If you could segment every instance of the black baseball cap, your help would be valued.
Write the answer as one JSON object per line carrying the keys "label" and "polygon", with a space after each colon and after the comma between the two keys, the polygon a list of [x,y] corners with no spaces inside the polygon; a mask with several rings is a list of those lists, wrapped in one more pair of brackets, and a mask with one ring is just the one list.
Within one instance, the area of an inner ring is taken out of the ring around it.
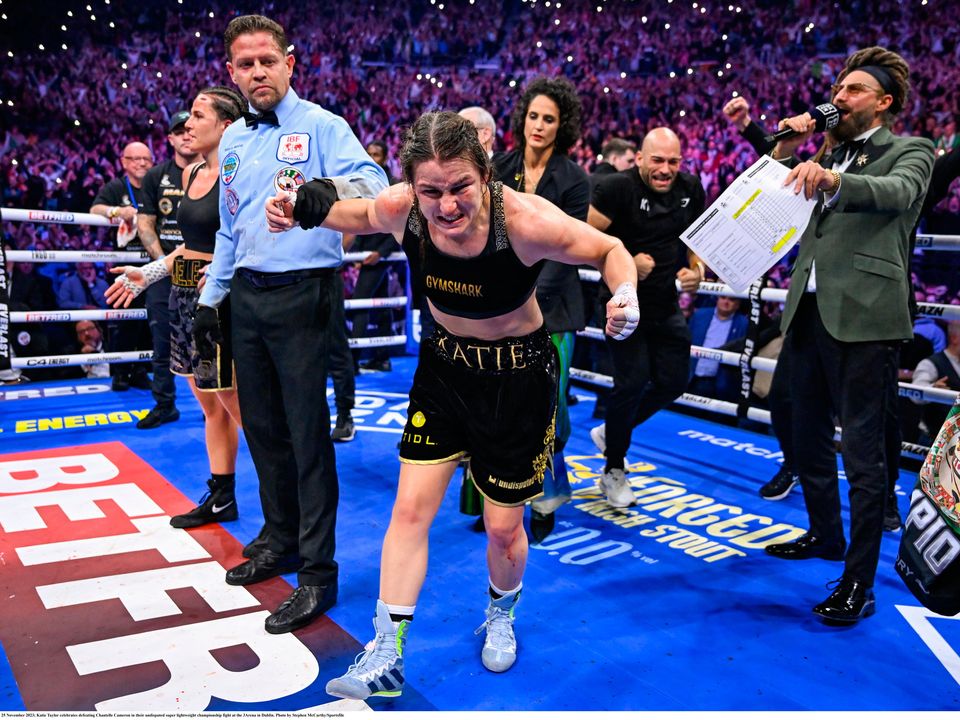
{"label": "black baseball cap", "polygon": [[191,114],[187,111],[183,110],[174,114],[171,118],[168,128],[168,132],[173,132],[179,127],[185,124]]}

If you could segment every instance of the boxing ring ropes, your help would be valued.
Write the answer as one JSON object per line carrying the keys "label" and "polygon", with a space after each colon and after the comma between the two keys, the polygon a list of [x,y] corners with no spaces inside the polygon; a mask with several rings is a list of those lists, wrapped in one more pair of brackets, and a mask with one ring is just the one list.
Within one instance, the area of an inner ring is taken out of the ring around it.
{"label": "boxing ring ropes", "polygon": [[[40,263],[63,262],[106,262],[136,264],[149,262],[150,258],[145,253],[117,251],[47,251],[11,250],[6,252],[7,261]],[[90,321],[110,321],[147,320],[146,309],[106,309],[102,310],[69,310],[10,312],[9,324]],[[151,351],[127,351],[51,356],[38,356],[10,359],[13,369],[27,369],[41,367],[62,367],[108,363],[151,361]],[[119,226],[119,219],[109,219],[93,214],[3,208],[2,221],[110,227]],[[409,306],[409,293],[404,296],[345,300],[345,310],[378,309]],[[348,339],[351,349],[407,345],[407,334]],[[344,263],[362,261],[369,253],[344,253]],[[383,260],[394,262],[407,260],[403,252],[396,252]]]}
{"label": "boxing ring ropes", "polygon": [[[146,309],[73,310],[10,312],[9,324],[57,322],[146,320]],[[151,259],[141,252],[65,251],[49,251],[11,250],[6,253],[7,259],[14,262],[103,262],[144,263]],[[10,359],[12,368],[56,367],[152,360],[152,351],[128,351]],[[119,225],[119,220],[91,214],[17,209],[2,209],[2,221],[111,227]],[[773,372],[777,360],[699,346],[691,346],[691,358],[716,359],[720,364],[740,367],[747,364],[755,370]],[[960,392],[899,382],[899,395],[910,399],[943,404],[955,404]],[[345,310],[405,307],[408,326],[412,316],[408,276],[406,296],[345,300]],[[737,403],[685,393],[674,402],[680,405],[697,408],[722,415],[737,417],[739,408]],[[929,250],[960,251],[960,236],[940,235],[917,235],[915,247]],[[960,319],[960,305],[917,303],[917,315],[951,321]],[[351,349],[407,345],[407,334],[348,339]],[[614,380],[609,376],[578,368],[571,368],[570,376],[592,386],[611,388]],[[749,292],[737,293],[723,283],[701,282],[698,294],[750,299]],[[784,303],[787,293],[785,289],[763,288],[759,294],[759,302]],[[746,411],[746,419],[770,425],[770,411],[750,406]],[[908,457],[924,458],[930,448],[904,441],[901,452]],[[589,327],[577,333],[581,337],[603,341],[603,329]],[[599,271],[580,269],[580,279],[586,282],[600,282]],[[344,263],[362,261],[369,253],[345,253]],[[405,262],[405,255],[397,251],[383,260],[392,262]]]}

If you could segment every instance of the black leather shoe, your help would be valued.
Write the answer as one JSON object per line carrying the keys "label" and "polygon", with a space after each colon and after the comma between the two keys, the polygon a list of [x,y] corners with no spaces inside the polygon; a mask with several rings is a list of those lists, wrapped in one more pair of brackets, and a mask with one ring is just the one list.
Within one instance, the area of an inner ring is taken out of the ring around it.
{"label": "black leather shoe", "polygon": [[152,429],[158,427],[163,424],[173,422],[179,420],[180,416],[179,410],[175,407],[165,407],[157,405],[143,418],[137,422],[136,429]]}
{"label": "black leather shoe", "polygon": [[297,555],[278,555],[268,550],[264,550],[261,554],[227,571],[226,576],[226,584],[240,586],[257,583],[277,576],[296,571],[300,567],[301,561]]}
{"label": "black leather shoe", "polygon": [[265,621],[265,630],[272,634],[280,634],[289,632],[305,626],[334,606],[337,600],[337,586],[301,585],[295,589],[288,599],[283,602]]}
{"label": "black leather shoe", "polygon": [[783,559],[794,560],[801,560],[813,558],[820,558],[830,560],[843,560],[846,548],[846,544],[844,540],[829,543],[808,533],[791,542],[768,545],[764,548],[767,554]]}
{"label": "black leather shoe", "polygon": [[876,605],[873,590],[857,580],[849,580],[841,578],[838,585],[826,600],[813,608],[813,612],[829,623],[848,624],[855,624],[864,618],[874,614]]}
{"label": "black leather shoe", "polygon": [[255,558],[267,550],[268,539],[269,535],[267,531],[266,524],[261,529],[257,536],[246,545],[244,547],[242,551],[242,555],[247,558]]}

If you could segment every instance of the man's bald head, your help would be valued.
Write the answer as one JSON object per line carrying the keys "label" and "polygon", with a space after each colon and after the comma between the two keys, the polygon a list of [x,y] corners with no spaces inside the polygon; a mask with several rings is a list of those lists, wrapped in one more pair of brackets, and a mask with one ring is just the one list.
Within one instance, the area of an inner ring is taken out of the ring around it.
{"label": "man's bald head", "polygon": [[478,136],[481,144],[488,154],[492,153],[494,140],[496,135],[496,127],[494,118],[488,111],[481,107],[477,106],[471,106],[461,110],[458,114],[466,119],[474,125],[478,132]]}
{"label": "man's bald head", "polygon": [[152,154],[148,146],[141,142],[135,141],[126,145],[122,152],[121,161],[124,172],[138,187],[146,173],[153,164]]}
{"label": "man's bald head", "polygon": [[665,193],[671,190],[678,174],[682,160],[680,139],[670,128],[660,127],[652,130],[644,137],[640,152],[637,156],[637,166],[642,180],[654,192]]}

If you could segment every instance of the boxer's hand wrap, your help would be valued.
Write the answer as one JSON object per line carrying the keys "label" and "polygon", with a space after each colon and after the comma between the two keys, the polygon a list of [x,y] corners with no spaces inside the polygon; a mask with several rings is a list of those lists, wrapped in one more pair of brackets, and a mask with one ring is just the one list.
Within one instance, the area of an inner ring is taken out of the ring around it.
{"label": "boxer's hand wrap", "polygon": [[212,307],[198,304],[193,323],[193,337],[196,349],[201,361],[214,362],[217,356],[216,345],[222,344],[223,340],[217,310]]}
{"label": "boxer's hand wrap", "polygon": [[616,290],[613,296],[607,305],[608,309],[608,335],[610,328],[610,321],[612,317],[610,313],[610,308],[621,308],[625,322],[624,326],[612,338],[618,340],[623,340],[631,335],[638,325],[640,316],[636,288],[632,282],[623,282]]}
{"label": "boxer's hand wrap", "polygon": [[[129,294],[131,300],[139,296],[145,289],[145,287],[131,281],[126,274],[120,274],[114,279],[114,284],[120,284],[123,288],[125,292]],[[121,295],[121,301],[124,299]]]}
{"label": "boxer's hand wrap", "polygon": [[339,198],[334,184],[331,180],[324,178],[315,179],[298,188],[293,209],[293,219],[298,222],[303,229],[309,229],[314,228],[322,224],[333,205]]}
{"label": "boxer's hand wrap", "polygon": [[139,268],[145,279],[147,287],[170,275],[170,272],[166,266],[165,257],[161,257]]}

